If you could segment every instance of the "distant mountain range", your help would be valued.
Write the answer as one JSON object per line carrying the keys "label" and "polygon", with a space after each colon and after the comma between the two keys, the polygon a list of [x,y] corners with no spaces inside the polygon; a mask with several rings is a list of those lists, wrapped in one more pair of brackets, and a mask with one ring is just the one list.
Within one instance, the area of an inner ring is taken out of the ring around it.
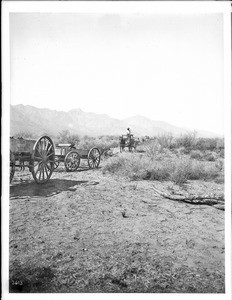
{"label": "distant mountain range", "polygon": [[[74,109],[67,112],[53,110],[45,108],[39,108],[27,105],[26,106],[19,104],[21,105],[11,105],[10,112],[10,130],[11,136],[15,136],[19,135],[23,132],[31,133],[34,136],[39,136],[45,134],[55,137],[63,130],[68,130],[73,134],[94,136],[105,135],[119,135],[126,134],[126,129],[130,127],[135,136],[149,136],[151,137],[168,133],[175,135],[174,136],[194,131],[189,129],[178,127],[162,121],[156,121],[139,115],[121,120],[109,117],[108,115],[89,112],[85,112],[80,109]],[[203,131],[197,131],[197,136],[206,137],[216,137],[220,135],[211,132]]]}

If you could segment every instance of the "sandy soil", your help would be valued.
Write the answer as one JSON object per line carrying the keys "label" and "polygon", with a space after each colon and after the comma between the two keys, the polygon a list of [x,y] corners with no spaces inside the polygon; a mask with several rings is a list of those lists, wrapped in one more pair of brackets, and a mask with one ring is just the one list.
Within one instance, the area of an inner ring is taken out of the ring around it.
{"label": "sandy soil", "polygon": [[[62,166],[56,170],[48,183],[43,185],[37,185],[28,171],[16,172],[10,188],[10,292],[127,292],[182,293],[225,293],[224,274],[224,212],[213,207],[204,205],[194,205],[168,200],[156,195],[151,188],[153,183],[161,190],[168,189],[169,182],[133,181],[102,172],[102,168],[93,171],[83,167],[74,173],[67,173]],[[222,185],[204,182],[189,182],[187,188],[202,193],[223,191]]]}

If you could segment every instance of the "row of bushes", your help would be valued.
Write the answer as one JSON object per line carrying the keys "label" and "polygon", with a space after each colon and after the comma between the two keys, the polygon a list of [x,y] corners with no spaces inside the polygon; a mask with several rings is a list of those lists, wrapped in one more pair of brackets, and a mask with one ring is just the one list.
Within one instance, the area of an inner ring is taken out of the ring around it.
{"label": "row of bushes", "polygon": [[164,180],[170,180],[177,184],[182,184],[189,180],[213,180],[219,182],[223,182],[223,162],[219,163],[218,161],[212,163],[203,162],[193,159],[188,156],[178,157],[174,155],[170,156],[157,157],[155,160],[145,154],[132,153],[123,153],[123,154],[108,159],[104,167],[104,171],[118,174],[125,175],[134,180],[139,179],[147,179],[163,181]]}
{"label": "row of bushes", "polygon": [[200,159],[204,159],[210,161],[215,161],[218,156],[224,157],[224,143],[223,139],[208,139],[198,138],[195,143],[190,146],[181,142],[182,137],[175,138],[169,143],[165,142],[163,138],[167,138],[167,136],[163,137],[158,137],[145,142],[141,144],[137,147],[137,152],[146,152],[148,156],[152,157],[156,157],[158,153],[164,153],[170,151],[178,155],[189,154],[192,158],[202,160]]}
{"label": "row of bushes", "polygon": [[209,151],[220,151],[225,148],[224,147],[224,139],[222,138],[198,138],[196,132],[192,132],[194,133],[189,133],[178,136],[180,137],[175,137],[171,134],[166,134],[160,135],[151,139],[147,140],[145,144],[146,145],[157,143],[161,149],[173,149],[184,148],[186,152],[187,153],[188,153],[192,150]]}
{"label": "row of bushes", "polygon": [[224,149],[223,149],[219,151],[221,152],[207,151],[209,150],[203,152],[199,150],[193,150],[190,152],[190,156],[192,159],[203,160],[211,161],[215,161],[219,158],[221,157],[222,159],[224,156]]}
{"label": "row of bushes", "polygon": [[97,138],[85,136],[80,141],[78,145],[78,148],[83,149],[89,149],[93,147],[98,147],[102,153],[107,150],[111,148],[115,148],[118,147],[119,141],[118,142],[118,137],[112,137],[108,136],[98,137]]}
{"label": "row of bushes", "polygon": [[[171,134],[166,134],[160,135],[151,139],[147,139],[138,146],[138,151],[151,153],[152,156],[157,153],[157,151],[161,152],[165,149],[173,150],[177,149],[181,149],[184,154],[188,154],[192,151],[192,158],[197,158],[198,155],[199,158],[203,155],[199,151],[213,151],[217,153],[221,153],[222,157],[224,156],[224,138],[197,138],[196,132],[194,132],[175,137]],[[96,146],[103,150],[105,149],[118,147],[119,143],[119,136],[108,136],[92,137],[88,136],[80,137],[79,135],[70,133],[68,130],[64,130],[55,137],[52,137],[55,142],[66,143],[74,143],[78,147],[82,149],[88,149],[94,146]],[[17,135],[26,138],[35,138],[31,133],[23,132]],[[141,137],[141,141],[143,140]]]}
{"label": "row of bushes", "polygon": [[98,147],[101,152],[102,153],[108,149],[118,147],[118,143],[119,143],[118,137],[114,136],[109,136],[91,137],[86,135],[82,137],[77,136],[79,135],[71,134],[68,130],[64,130],[56,137],[56,141],[60,143],[71,143],[75,144],[76,147],[80,149],[90,149],[93,147]]}

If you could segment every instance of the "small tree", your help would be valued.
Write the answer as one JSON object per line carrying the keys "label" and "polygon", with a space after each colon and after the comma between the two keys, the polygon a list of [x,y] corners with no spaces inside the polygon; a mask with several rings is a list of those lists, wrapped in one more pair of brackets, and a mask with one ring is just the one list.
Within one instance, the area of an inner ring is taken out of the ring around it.
{"label": "small tree", "polygon": [[79,136],[75,134],[72,134],[68,131],[70,130],[64,130],[60,132],[57,138],[59,143],[66,143],[77,144],[81,141],[80,140]]}
{"label": "small tree", "polygon": [[157,136],[157,140],[163,150],[165,148],[170,149],[172,144],[173,139],[173,135],[170,133],[166,133],[168,134],[164,134]]}
{"label": "small tree", "polygon": [[196,144],[197,140],[196,137],[197,133],[195,130],[194,132],[185,134],[180,136],[179,138],[176,138],[176,143],[177,147],[184,147],[187,152],[188,152],[196,148]]}

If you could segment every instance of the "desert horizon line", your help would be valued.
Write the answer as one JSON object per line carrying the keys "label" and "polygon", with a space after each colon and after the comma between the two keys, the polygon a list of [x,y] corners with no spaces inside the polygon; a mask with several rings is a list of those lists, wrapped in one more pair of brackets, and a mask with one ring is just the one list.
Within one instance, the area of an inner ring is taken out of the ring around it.
{"label": "desert horizon line", "polygon": [[67,113],[73,111],[80,111],[84,113],[93,114],[100,116],[106,116],[112,119],[122,121],[136,117],[141,117],[150,121],[153,121],[163,123],[170,125],[171,125],[174,127],[184,129],[192,132],[196,132],[196,134],[200,131],[205,131],[205,132],[214,134],[219,136],[222,137],[224,136],[224,132],[209,131],[209,130],[202,128],[194,128],[186,126],[180,126],[167,121],[161,120],[153,119],[144,115],[138,113],[127,117],[125,118],[120,118],[114,117],[107,113],[98,113],[91,111],[86,111],[79,107],[80,108],[74,108],[66,110],[67,111],[63,110],[54,109],[46,107],[40,107],[28,104],[25,104],[20,103],[16,104],[9,104],[12,106],[17,106],[32,107],[38,109],[43,109],[52,111],[63,112]]}

